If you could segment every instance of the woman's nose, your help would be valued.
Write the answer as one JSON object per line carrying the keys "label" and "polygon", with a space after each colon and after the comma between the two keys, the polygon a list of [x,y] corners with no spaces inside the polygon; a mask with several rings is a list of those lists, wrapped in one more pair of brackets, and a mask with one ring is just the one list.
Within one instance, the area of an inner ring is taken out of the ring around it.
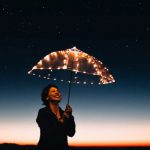
{"label": "woman's nose", "polygon": [[60,95],[60,93],[58,92],[56,92],[56,95]]}

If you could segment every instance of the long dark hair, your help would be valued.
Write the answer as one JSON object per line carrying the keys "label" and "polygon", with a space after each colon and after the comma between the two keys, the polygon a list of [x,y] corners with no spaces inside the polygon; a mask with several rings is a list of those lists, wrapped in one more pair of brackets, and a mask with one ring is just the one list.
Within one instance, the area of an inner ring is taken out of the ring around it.
{"label": "long dark hair", "polygon": [[59,89],[56,85],[52,84],[48,84],[42,91],[41,95],[41,99],[43,103],[43,105],[49,106],[47,105],[49,105],[49,101],[46,99],[50,88],[52,87],[56,87],[55,88]]}

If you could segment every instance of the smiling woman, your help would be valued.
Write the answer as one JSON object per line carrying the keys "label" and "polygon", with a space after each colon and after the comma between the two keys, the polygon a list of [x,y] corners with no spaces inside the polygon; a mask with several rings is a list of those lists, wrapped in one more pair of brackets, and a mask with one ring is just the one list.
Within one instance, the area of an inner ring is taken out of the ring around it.
{"label": "smiling woman", "polygon": [[41,96],[41,100],[42,100],[44,105],[48,106],[50,104],[56,103],[56,105],[59,101],[60,103],[61,98],[61,94],[57,86],[56,85],[52,85],[50,84],[46,86],[43,90]]}
{"label": "smiling woman", "polygon": [[56,101],[60,101],[60,97],[61,95],[59,91],[56,87],[51,87],[49,90],[47,99],[51,99],[51,102],[53,99],[54,103]]}
{"label": "smiling woman", "polygon": [[43,89],[41,97],[42,100],[44,105],[46,105],[47,106],[41,109],[40,109],[36,120],[38,125],[40,128],[40,138],[38,144],[38,149],[40,150],[44,149],[48,150],[53,148],[56,149],[60,150],[65,148],[68,149],[68,143],[67,136],[68,136],[72,137],[75,133],[75,125],[74,118],[72,115],[72,110],[71,106],[67,105],[65,111],[64,111],[59,107],[59,103],[61,99],[61,95],[59,90],[57,86],[53,85],[48,85]]}

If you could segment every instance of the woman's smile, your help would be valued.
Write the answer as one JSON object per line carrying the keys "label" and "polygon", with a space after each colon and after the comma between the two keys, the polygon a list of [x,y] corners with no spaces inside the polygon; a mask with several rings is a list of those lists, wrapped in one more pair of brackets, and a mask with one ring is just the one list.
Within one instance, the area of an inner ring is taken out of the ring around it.
{"label": "woman's smile", "polygon": [[56,101],[60,101],[61,97],[61,94],[57,88],[53,87],[51,87],[48,94],[49,100]]}

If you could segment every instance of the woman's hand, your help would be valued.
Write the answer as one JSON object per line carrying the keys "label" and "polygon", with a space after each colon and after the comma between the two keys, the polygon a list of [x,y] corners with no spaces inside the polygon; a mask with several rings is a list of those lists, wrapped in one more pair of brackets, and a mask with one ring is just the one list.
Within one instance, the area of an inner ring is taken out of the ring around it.
{"label": "woman's hand", "polygon": [[66,107],[65,111],[64,112],[64,116],[67,118],[71,117],[69,116],[72,115],[72,107],[71,106],[67,104]]}

